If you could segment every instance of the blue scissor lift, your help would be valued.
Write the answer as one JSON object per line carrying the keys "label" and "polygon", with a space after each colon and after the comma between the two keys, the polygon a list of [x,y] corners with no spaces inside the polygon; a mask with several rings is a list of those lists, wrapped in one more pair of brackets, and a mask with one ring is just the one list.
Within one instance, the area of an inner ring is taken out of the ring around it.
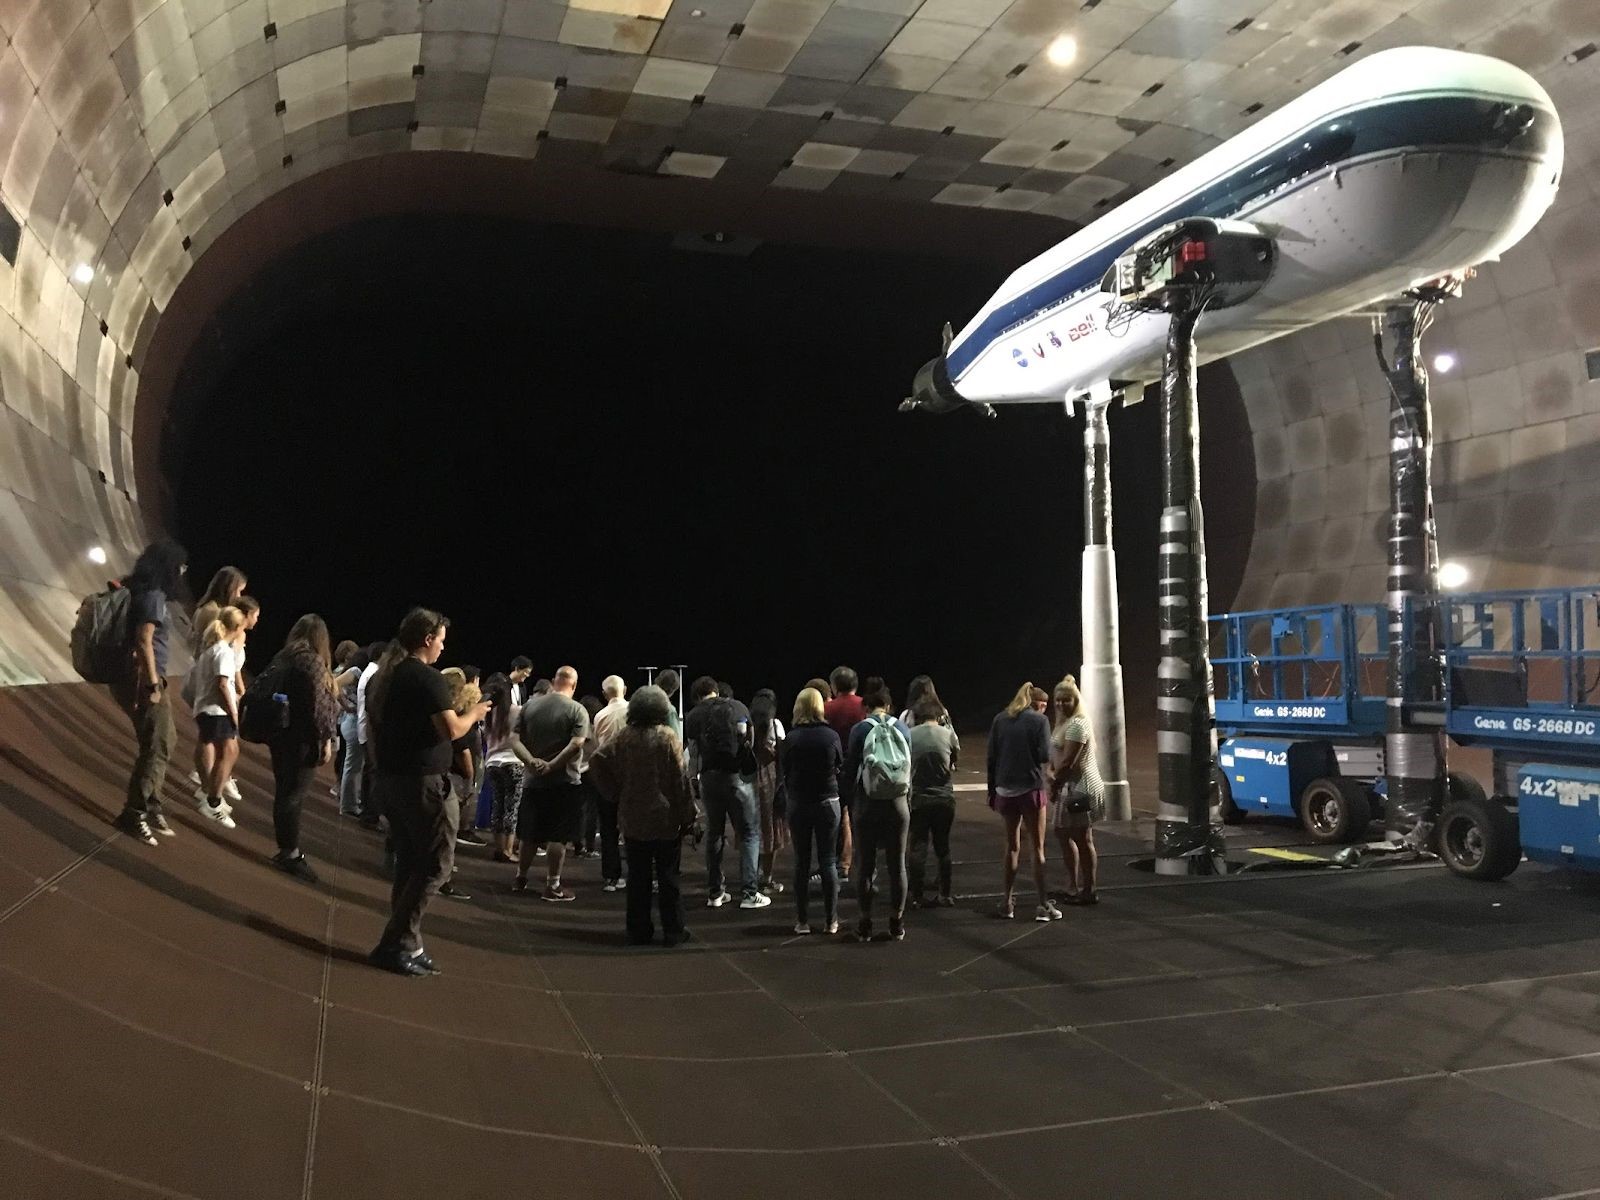
{"label": "blue scissor lift", "polygon": [[1489,794],[1453,794],[1440,815],[1437,848],[1443,860],[1460,875],[1494,880],[1512,872],[1524,855],[1538,861],[1600,871],[1600,588],[1468,593],[1437,598],[1444,691],[1441,723],[1454,742],[1492,751],[1493,773]]}
{"label": "blue scissor lift", "polygon": [[1382,810],[1387,617],[1383,605],[1334,604],[1226,614],[1211,618],[1211,655],[1219,745],[1215,787],[1223,819],[1234,824],[1250,813],[1299,819],[1316,842],[1355,841]]}

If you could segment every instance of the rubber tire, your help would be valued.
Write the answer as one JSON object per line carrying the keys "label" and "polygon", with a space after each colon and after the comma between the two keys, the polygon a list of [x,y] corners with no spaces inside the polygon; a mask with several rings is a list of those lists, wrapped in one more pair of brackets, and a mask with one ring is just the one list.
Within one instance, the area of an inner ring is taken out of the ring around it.
{"label": "rubber tire", "polygon": [[[1461,877],[1481,881],[1499,880],[1513,872],[1521,862],[1522,854],[1517,816],[1499,801],[1479,795],[1453,799],[1445,805],[1436,827],[1436,850],[1450,870]],[[1465,838],[1475,833],[1478,849],[1474,855]]]}
{"label": "rubber tire", "polygon": [[[1320,844],[1339,844],[1358,840],[1371,824],[1372,814],[1366,786],[1354,780],[1333,776],[1311,780],[1302,793],[1299,806],[1302,824],[1313,842]],[[1313,805],[1324,806],[1331,799],[1338,803],[1337,816],[1331,827],[1324,831],[1318,828],[1311,816]]]}
{"label": "rubber tire", "polygon": [[1243,823],[1246,815],[1234,802],[1231,791],[1231,784],[1226,773],[1220,768],[1214,768],[1212,784],[1216,799],[1216,806],[1225,825],[1239,825]]}

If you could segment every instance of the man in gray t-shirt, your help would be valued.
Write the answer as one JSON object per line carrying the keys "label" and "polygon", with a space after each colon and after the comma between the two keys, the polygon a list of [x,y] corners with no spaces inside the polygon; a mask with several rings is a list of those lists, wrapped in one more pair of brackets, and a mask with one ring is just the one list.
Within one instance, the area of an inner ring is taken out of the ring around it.
{"label": "man in gray t-shirt", "polygon": [[547,764],[544,770],[529,773],[518,818],[518,835],[522,843],[513,891],[526,891],[528,869],[540,845],[547,851],[547,885],[540,897],[551,902],[572,901],[576,894],[561,886],[561,870],[569,843],[577,838],[583,809],[579,767],[581,751],[591,732],[587,711],[574,698],[578,677],[575,669],[565,665],[555,673],[550,693],[534,696],[522,707],[518,726],[521,740],[530,753]]}

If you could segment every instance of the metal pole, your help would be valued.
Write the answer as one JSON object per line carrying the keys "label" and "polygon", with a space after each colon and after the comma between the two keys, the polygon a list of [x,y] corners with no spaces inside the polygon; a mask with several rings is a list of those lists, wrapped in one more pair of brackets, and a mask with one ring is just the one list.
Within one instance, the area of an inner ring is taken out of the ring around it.
{"label": "metal pole", "polygon": [[1159,777],[1155,870],[1161,875],[1208,875],[1226,873],[1221,828],[1212,824],[1210,796],[1215,757],[1214,717],[1208,650],[1206,568],[1203,522],[1199,489],[1198,418],[1194,337],[1201,306],[1171,314],[1162,384],[1162,465],[1163,505],[1159,559],[1160,651],[1157,740]]}
{"label": "metal pole", "polygon": [[1085,538],[1082,560],[1081,598],[1083,657],[1080,673],[1081,690],[1095,740],[1096,762],[1104,783],[1107,819],[1121,821],[1132,819],[1131,799],[1128,781],[1124,696],[1120,661],[1118,591],[1112,531],[1112,501],[1108,414],[1113,399],[1108,389],[1101,395],[1092,395],[1085,401],[1084,468]]}
{"label": "metal pole", "polygon": [[[1440,700],[1440,679],[1432,668],[1436,614],[1411,603],[1413,596],[1436,594],[1438,554],[1431,493],[1431,407],[1420,347],[1423,304],[1410,299],[1389,306],[1374,324],[1377,354],[1390,386],[1390,503],[1387,600],[1389,639],[1387,667],[1385,756],[1386,788],[1385,822],[1388,839],[1415,849],[1425,848],[1444,797],[1445,742],[1440,729],[1413,725],[1407,704]],[[1385,345],[1393,346],[1389,358],[1385,358]]]}

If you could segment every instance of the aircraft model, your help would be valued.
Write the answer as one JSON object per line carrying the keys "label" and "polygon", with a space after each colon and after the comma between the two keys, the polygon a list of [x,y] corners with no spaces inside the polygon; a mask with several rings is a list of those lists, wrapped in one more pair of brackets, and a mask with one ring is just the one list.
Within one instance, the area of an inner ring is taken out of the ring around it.
{"label": "aircraft model", "polygon": [[1497,59],[1453,50],[1415,47],[1384,51],[1359,61],[1118,207],[1015,271],[975,317],[953,338],[946,327],[944,352],[921,368],[904,408],[948,412],[970,405],[1069,400],[1121,390],[1159,378],[1168,320],[1162,314],[1138,313],[1115,295],[1113,265],[1135,244],[1175,222],[1202,217],[1250,226],[1274,240],[1276,254],[1269,279],[1246,303],[1208,313],[1201,327],[1199,359],[1206,362],[1399,295],[1409,289],[1498,257],[1532,229],[1554,200],[1563,164],[1563,131],[1549,96],[1528,73]]}

